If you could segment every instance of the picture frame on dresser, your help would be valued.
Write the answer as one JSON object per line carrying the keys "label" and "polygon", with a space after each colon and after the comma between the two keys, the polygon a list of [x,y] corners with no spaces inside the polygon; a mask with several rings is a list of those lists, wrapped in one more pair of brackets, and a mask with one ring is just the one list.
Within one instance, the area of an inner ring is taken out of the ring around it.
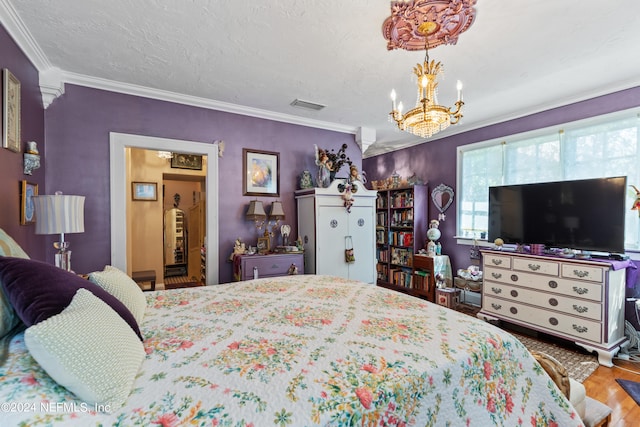
{"label": "picture frame on dresser", "polygon": [[269,237],[260,237],[259,239],[258,237],[257,245],[258,253],[262,254],[266,254],[269,253],[270,249],[270,241]]}
{"label": "picture frame on dresser", "polygon": [[15,152],[21,151],[21,83],[7,68],[3,69],[2,100],[2,141],[3,147]]}
{"label": "picture frame on dresser", "polygon": [[266,196],[279,197],[279,153],[273,152],[249,149],[243,148],[243,195],[248,196]]}

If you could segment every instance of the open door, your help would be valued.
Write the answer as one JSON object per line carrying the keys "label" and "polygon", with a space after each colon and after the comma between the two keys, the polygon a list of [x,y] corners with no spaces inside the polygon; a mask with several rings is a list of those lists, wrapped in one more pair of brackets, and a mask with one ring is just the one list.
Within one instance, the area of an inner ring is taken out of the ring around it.
{"label": "open door", "polygon": [[199,201],[188,209],[188,228],[189,232],[188,247],[188,277],[192,280],[198,282],[206,282],[206,274],[204,267],[206,264],[206,260],[201,252],[204,243],[205,231],[205,205],[203,201]]}

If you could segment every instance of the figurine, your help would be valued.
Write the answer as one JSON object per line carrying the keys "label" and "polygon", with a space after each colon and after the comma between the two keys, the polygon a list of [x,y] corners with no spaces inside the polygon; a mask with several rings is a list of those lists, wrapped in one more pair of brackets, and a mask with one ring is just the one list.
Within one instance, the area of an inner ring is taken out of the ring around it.
{"label": "figurine", "polygon": [[309,170],[304,170],[301,175],[300,178],[300,189],[306,189],[313,188],[313,183],[312,176]]}
{"label": "figurine", "polygon": [[440,230],[438,229],[439,225],[439,221],[434,219],[430,221],[429,227],[426,234],[429,241],[427,244],[427,248],[428,256],[432,256],[439,255],[436,242],[438,241],[441,236]]}
{"label": "figurine", "polygon": [[329,187],[331,180],[330,176],[333,169],[332,163],[329,159],[328,155],[326,151],[317,147],[317,145],[314,145],[316,153],[316,164],[318,167],[317,183],[318,187],[323,188]]}
{"label": "figurine", "polygon": [[229,258],[231,261],[237,255],[242,255],[246,253],[245,243],[243,243],[239,237],[235,241],[234,248],[232,253]]}
{"label": "figurine", "polygon": [[355,181],[359,181],[366,184],[366,180],[364,172],[360,174],[356,165],[350,165],[350,172],[348,180],[349,183],[353,183]]}
{"label": "figurine", "polygon": [[29,141],[28,143],[27,141],[27,150],[26,152],[30,154],[38,155],[39,153],[37,146],[37,142],[33,141]]}
{"label": "figurine", "polygon": [[298,273],[298,267],[294,264],[292,263],[287,272],[288,275],[297,275]]}

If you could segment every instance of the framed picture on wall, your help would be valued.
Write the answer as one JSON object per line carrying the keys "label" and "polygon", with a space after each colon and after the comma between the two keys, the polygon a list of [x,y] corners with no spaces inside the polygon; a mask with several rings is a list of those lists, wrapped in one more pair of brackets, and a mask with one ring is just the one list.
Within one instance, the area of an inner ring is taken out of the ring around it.
{"label": "framed picture on wall", "polygon": [[20,81],[5,67],[2,78],[3,82],[2,87],[2,139],[3,147],[15,152],[21,151],[21,105],[20,96],[21,86]]}
{"label": "framed picture on wall", "polygon": [[151,182],[132,182],[132,200],[137,201],[157,201],[157,183]]}
{"label": "framed picture on wall", "polygon": [[21,198],[20,221],[21,225],[25,225],[37,222],[36,221],[35,214],[35,210],[33,200],[33,196],[38,196],[38,184],[30,183],[23,179],[21,182],[21,192],[20,190]]}
{"label": "framed picture on wall", "polygon": [[248,196],[270,196],[279,197],[279,153],[273,152],[243,149],[243,195]]}
{"label": "framed picture on wall", "polygon": [[181,169],[202,170],[202,161],[203,155],[198,155],[177,153],[173,153],[171,160],[171,167]]}

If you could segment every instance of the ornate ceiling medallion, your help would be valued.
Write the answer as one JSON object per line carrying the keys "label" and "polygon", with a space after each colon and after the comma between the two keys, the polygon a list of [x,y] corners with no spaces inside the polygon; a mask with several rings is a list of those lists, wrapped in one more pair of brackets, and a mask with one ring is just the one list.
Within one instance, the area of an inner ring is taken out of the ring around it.
{"label": "ornate ceiling medallion", "polygon": [[[477,0],[398,0],[391,2],[391,16],[385,19],[382,29],[384,37],[388,41],[387,50],[399,49],[412,50],[423,50],[425,46],[425,33],[427,33],[428,48],[432,49],[442,44],[456,44],[459,35],[470,27],[474,20],[476,14],[475,5]],[[420,26],[427,22],[434,24],[428,31],[419,30]]]}

